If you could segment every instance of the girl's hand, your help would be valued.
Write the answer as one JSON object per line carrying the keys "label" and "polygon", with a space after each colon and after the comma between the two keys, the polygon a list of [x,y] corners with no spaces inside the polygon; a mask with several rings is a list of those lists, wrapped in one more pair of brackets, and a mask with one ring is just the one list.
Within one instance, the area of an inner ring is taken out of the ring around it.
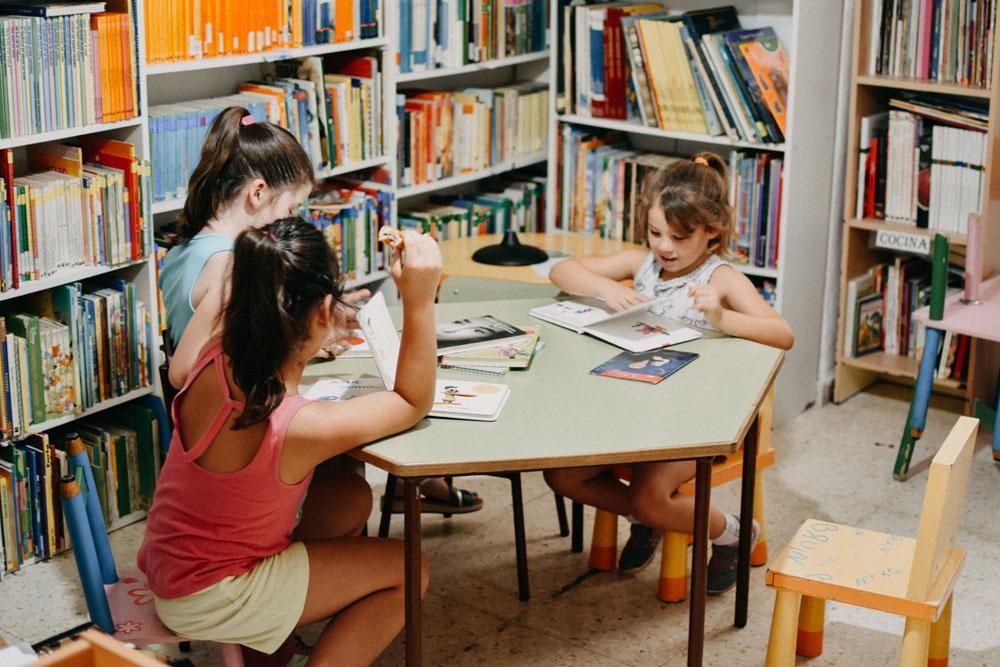
{"label": "girl's hand", "polygon": [[436,241],[426,234],[419,234],[411,230],[402,231],[404,242],[401,246],[394,247],[391,265],[391,273],[405,304],[415,304],[423,302],[433,303],[436,295],[442,267],[442,257]]}
{"label": "girl's hand", "polygon": [[615,311],[620,311],[639,304],[650,301],[647,296],[640,294],[616,281],[609,281],[608,286],[603,288],[599,296]]}
{"label": "girl's hand", "polygon": [[717,326],[722,317],[723,309],[721,302],[721,296],[718,289],[708,284],[704,284],[691,287],[688,294],[694,298],[694,308],[699,311],[705,314],[707,319],[713,326]]}

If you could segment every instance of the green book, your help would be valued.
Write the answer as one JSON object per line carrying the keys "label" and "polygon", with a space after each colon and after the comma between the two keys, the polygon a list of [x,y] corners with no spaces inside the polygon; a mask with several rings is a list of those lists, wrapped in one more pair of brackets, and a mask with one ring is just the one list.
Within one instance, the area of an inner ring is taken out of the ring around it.
{"label": "green book", "polygon": [[24,313],[18,313],[7,318],[7,327],[10,332],[25,339],[27,346],[31,423],[36,424],[44,422],[46,418],[46,409],[44,387],[45,382],[43,373],[42,350],[38,317]]}
{"label": "green book", "polygon": [[151,504],[156,486],[158,451],[158,423],[153,410],[146,406],[136,403],[130,403],[109,411],[108,415],[114,422],[135,432],[137,440],[136,445],[136,469],[138,484],[134,494],[139,508],[148,508]]}

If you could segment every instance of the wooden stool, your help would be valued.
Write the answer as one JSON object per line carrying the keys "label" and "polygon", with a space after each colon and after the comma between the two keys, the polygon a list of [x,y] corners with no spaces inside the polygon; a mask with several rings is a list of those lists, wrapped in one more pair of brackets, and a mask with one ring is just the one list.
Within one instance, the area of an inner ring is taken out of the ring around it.
{"label": "wooden stool", "polygon": [[[687,599],[687,580],[688,574],[687,549],[691,541],[691,535],[668,532],[664,534],[659,585],[657,595],[660,600],[667,602],[681,602]],[[617,515],[598,509],[595,517],[589,565],[599,570],[611,570],[615,568],[617,552]],[[773,448],[765,447],[758,453],[756,466],[758,473],[754,490],[754,517],[760,527],[759,540],[751,555],[751,566],[761,566],[767,563],[767,543],[765,527],[763,479],[760,472],[774,463],[776,454]],[[712,465],[711,488],[741,478],[743,459],[743,449]],[[694,482],[693,478],[680,487],[678,492],[687,496],[694,496]],[[619,478],[625,479],[629,478],[629,469],[623,468],[615,471]]]}
{"label": "wooden stool", "polygon": [[932,461],[916,540],[813,519],[806,520],[767,572],[767,585],[777,589],[766,661],[767,667],[794,667],[796,654],[814,658],[822,653],[825,599],[906,616],[900,663],[904,667],[947,666],[953,590],[966,553],[953,545],[964,502],[979,422],[975,418],[961,417]]}

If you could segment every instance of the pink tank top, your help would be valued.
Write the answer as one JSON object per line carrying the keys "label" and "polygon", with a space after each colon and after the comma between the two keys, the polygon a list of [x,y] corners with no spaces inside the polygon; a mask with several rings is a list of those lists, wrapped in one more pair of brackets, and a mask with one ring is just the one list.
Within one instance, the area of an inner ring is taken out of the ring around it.
{"label": "pink tank top", "polygon": [[[310,401],[298,395],[287,396],[268,418],[269,423],[257,454],[245,468],[231,473],[217,473],[206,470],[196,462],[212,442],[232,413],[243,409],[243,403],[231,398],[223,369],[221,341],[204,352],[178,396],[182,396],[193,380],[210,364],[214,363],[217,381],[225,399],[222,407],[208,428],[195,444],[186,451],[180,441],[180,428],[176,427],[148,517],[145,537],[137,559],[138,568],[147,576],[150,590],[160,598],[171,599],[193,594],[227,577],[251,571],[262,559],[281,552],[291,544],[291,534],[312,473],[296,485],[288,485],[279,478],[279,459],[289,423],[297,410]],[[179,424],[176,399],[172,408],[174,424]]]}

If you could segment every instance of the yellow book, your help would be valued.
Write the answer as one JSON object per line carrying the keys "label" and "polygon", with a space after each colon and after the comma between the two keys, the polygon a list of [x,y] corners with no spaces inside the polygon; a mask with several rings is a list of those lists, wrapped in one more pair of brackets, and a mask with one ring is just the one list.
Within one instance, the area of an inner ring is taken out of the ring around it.
{"label": "yellow book", "polygon": [[679,130],[679,124],[677,116],[669,98],[669,89],[667,75],[668,66],[666,53],[664,48],[666,37],[662,21],[640,20],[635,23],[639,36],[647,77],[657,116],[657,124],[661,129]]}
{"label": "yellow book", "polygon": [[667,38],[665,49],[670,64],[667,75],[670,93],[675,105],[680,129],[684,131],[707,134],[708,130],[700,100],[680,33],[681,24],[677,22],[663,22],[664,34]]}

